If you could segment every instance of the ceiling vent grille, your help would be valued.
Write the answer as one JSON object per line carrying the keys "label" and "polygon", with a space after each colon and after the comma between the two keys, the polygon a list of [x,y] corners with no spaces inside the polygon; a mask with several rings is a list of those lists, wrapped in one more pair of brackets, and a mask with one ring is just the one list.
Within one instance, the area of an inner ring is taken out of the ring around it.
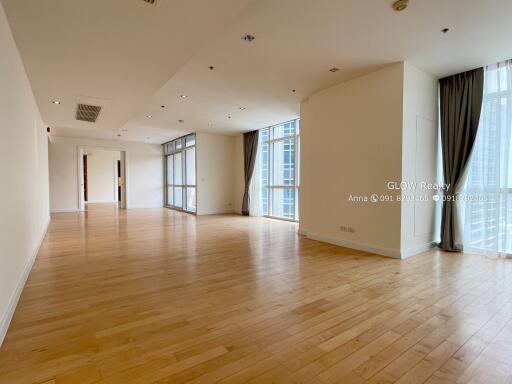
{"label": "ceiling vent grille", "polygon": [[89,122],[96,122],[100,113],[102,108],[101,106],[97,106],[84,104],[78,104],[77,107],[76,116],[76,120],[84,121]]}

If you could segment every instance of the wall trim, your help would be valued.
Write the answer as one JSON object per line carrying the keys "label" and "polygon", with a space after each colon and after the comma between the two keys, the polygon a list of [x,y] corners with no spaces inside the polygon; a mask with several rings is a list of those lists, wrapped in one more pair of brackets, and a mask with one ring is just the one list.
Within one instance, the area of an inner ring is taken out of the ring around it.
{"label": "wall trim", "polygon": [[19,299],[24,288],[29,275],[41,246],[46,235],[51,218],[48,216],[39,240],[32,254],[27,261],[13,293],[8,303],[7,311],[3,316],[0,323],[0,348],[6,335],[19,300]]}
{"label": "wall trim", "polygon": [[228,209],[210,210],[206,210],[200,211],[196,213],[197,216],[214,215],[218,215],[229,214],[238,213],[233,210],[234,209],[226,208]]}
{"label": "wall trim", "polygon": [[434,241],[419,245],[403,250],[396,250],[348,240],[336,238],[315,233],[311,233],[306,229],[299,227],[298,232],[299,235],[305,236],[311,239],[349,248],[374,253],[380,255],[394,258],[403,259],[427,252],[436,247],[436,243]]}
{"label": "wall trim", "polygon": [[306,236],[307,238],[308,234],[308,231],[305,229],[300,227],[300,223],[299,226],[298,231],[297,231],[299,235]]}
{"label": "wall trim", "polygon": [[75,213],[80,211],[76,208],[72,208],[70,209],[52,209],[51,208],[50,213]]}
{"label": "wall trim", "polygon": [[133,204],[128,204],[126,209],[136,209],[155,208],[164,208],[163,203],[160,203],[156,204],[137,204],[131,205]]}
{"label": "wall trim", "polygon": [[401,254],[400,250],[391,249],[377,246],[369,244],[357,242],[349,240],[332,237],[315,233],[310,233],[303,229],[299,229],[299,233],[304,235],[311,239],[328,243],[344,247],[376,254],[393,258],[401,259]]}
{"label": "wall trim", "polygon": [[430,250],[436,246],[436,243],[433,241],[427,243],[418,245],[404,250],[401,250],[401,258],[403,259],[420,254],[426,252]]}

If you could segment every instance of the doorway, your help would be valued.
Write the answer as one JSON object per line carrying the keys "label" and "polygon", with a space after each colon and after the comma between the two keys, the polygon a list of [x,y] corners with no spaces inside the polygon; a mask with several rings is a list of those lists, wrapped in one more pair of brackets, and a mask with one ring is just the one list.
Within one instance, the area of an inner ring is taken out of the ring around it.
{"label": "doorway", "polygon": [[78,183],[79,191],[79,210],[83,211],[93,205],[106,204],[110,204],[114,207],[124,209],[126,208],[126,151],[118,149],[113,149],[98,147],[80,147],[78,157],[79,163],[78,167],[79,171]]}
{"label": "doorway", "polygon": [[87,182],[88,178],[87,173],[87,156],[85,153],[83,156],[83,170],[84,188],[84,201],[87,202],[88,200],[88,193]]}
{"label": "doorway", "polygon": [[121,188],[122,181],[121,176],[121,159],[117,160],[116,172],[118,183],[118,188],[117,186],[118,192],[117,197],[118,197],[117,201],[120,202],[121,202],[121,197],[122,193]]}

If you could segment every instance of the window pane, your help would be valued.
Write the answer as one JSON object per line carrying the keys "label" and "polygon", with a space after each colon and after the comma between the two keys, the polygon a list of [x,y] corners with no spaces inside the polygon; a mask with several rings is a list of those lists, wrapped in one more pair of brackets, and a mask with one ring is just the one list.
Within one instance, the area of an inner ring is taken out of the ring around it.
{"label": "window pane", "polygon": [[271,215],[273,216],[291,219],[293,219],[295,215],[294,208],[294,200],[295,188],[273,188],[272,191],[272,210]]}
{"label": "window pane", "polygon": [[190,135],[185,138],[186,143],[186,147],[188,147],[194,145],[195,145],[196,141],[195,135]]}
{"label": "window pane", "polygon": [[196,210],[196,188],[194,187],[187,187],[186,189],[187,197],[186,206],[186,210],[193,212],[197,211]]}
{"label": "window pane", "polygon": [[299,190],[297,187],[295,190],[295,220],[299,220]]}
{"label": "window pane", "polygon": [[186,149],[185,153],[186,159],[186,179],[185,181],[187,185],[195,185],[196,183],[195,166],[195,147],[191,148]]}
{"label": "window pane", "polygon": [[171,155],[169,156],[167,156],[167,180],[167,184],[173,184],[173,169],[174,165],[173,156]]}
{"label": "window pane", "polygon": [[182,153],[177,153],[174,155],[174,184],[177,185],[182,185],[183,183],[182,170]]}
{"label": "window pane", "polygon": [[269,140],[269,128],[265,128],[265,129],[260,130],[260,135],[259,139],[260,143],[264,143],[264,142]]}
{"label": "window pane", "polygon": [[174,206],[181,208],[183,207],[182,204],[182,197],[183,191],[182,187],[174,187]]}
{"label": "window pane", "polygon": [[300,184],[300,136],[297,136],[296,141],[297,145],[296,152],[296,160],[295,165],[297,169],[296,170],[296,176],[297,180],[296,181],[296,185],[299,186]]}
{"label": "window pane", "polygon": [[167,200],[166,205],[171,205],[171,207],[174,203],[173,194],[173,188],[171,187],[167,187]]}
{"label": "window pane", "polygon": [[[164,144],[164,153],[172,152],[172,155],[167,155],[165,161],[165,174],[167,186],[166,195],[166,205],[194,212],[196,211],[196,161],[195,157],[196,153],[195,148],[196,138],[194,133],[187,136]],[[186,184],[194,187],[185,188]]]}
{"label": "window pane", "polygon": [[263,186],[268,186],[269,184],[269,143],[265,143],[260,146],[261,155],[260,156],[260,180],[261,180],[260,184]]}
{"label": "window pane", "polygon": [[291,121],[283,124],[278,125],[273,127],[273,138],[275,139],[293,135],[295,134],[295,121]]}
{"label": "window pane", "polygon": [[294,139],[291,138],[273,143],[273,156],[272,163],[273,169],[272,180],[272,184],[280,186],[287,185],[294,185],[295,170],[294,168],[295,160]]}
{"label": "window pane", "polygon": [[261,205],[262,215],[270,215],[269,208],[269,189],[267,188],[263,188],[262,187],[260,196],[261,198]]}

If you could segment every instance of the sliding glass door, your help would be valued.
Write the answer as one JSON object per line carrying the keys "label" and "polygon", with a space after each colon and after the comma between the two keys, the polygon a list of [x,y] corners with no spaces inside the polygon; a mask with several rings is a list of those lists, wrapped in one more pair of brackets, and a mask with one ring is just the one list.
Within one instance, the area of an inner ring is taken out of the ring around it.
{"label": "sliding glass door", "polygon": [[260,130],[260,164],[259,171],[261,190],[260,196],[261,200],[260,204],[262,213],[265,216],[298,221],[299,217],[299,150],[300,146],[299,125],[299,119],[298,119]]}
{"label": "sliding glass door", "polygon": [[166,188],[165,205],[170,208],[182,210],[194,213],[196,212],[196,160],[195,133],[172,141],[164,144],[165,164],[165,174]]}

